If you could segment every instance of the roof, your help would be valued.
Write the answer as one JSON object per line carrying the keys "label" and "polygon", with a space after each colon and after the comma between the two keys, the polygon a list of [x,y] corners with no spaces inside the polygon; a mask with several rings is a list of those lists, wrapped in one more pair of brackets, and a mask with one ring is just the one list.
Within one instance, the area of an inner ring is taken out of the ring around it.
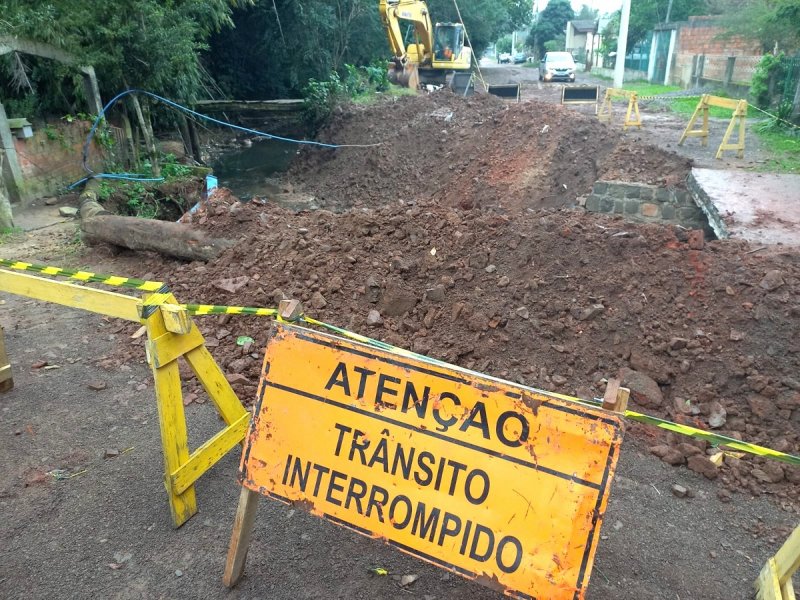
{"label": "roof", "polygon": [[575,32],[578,33],[597,32],[597,21],[593,20],[575,20],[570,22]]}

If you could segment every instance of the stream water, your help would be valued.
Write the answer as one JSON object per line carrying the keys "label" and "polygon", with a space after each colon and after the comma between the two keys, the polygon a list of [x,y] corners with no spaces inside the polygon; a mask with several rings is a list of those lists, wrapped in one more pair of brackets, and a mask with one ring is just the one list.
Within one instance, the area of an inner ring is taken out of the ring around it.
{"label": "stream water", "polygon": [[274,192],[274,184],[270,184],[269,180],[287,169],[298,149],[296,144],[269,139],[253,140],[251,146],[231,149],[222,152],[211,164],[220,186],[229,188],[235,195],[244,200]]}

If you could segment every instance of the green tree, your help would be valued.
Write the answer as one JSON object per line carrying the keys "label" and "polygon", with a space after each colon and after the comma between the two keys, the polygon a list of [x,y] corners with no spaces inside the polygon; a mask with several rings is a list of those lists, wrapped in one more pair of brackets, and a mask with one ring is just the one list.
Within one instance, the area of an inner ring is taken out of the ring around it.
{"label": "green tree", "polygon": [[764,51],[772,51],[776,49],[792,54],[800,49],[800,0],[745,0],[734,4],[733,0],[729,0],[720,7],[724,12],[723,21],[730,35],[740,36],[760,42]]}
{"label": "green tree", "polygon": [[512,36],[509,34],[507,34],[502,36],[497,40],[496,45],[496,51],[498,54],[507,53],[511,53],[512,41]]}
{"label": "green tree", "polygon": [[599,10],[585,4],[582,4],[581,8],[576,17],[574,18],[577,20],[597,20],[599,16]]}
{"label": "green tree", "polygon": [[540,54],[544,52],[546,42],[556,39],[565,33],[567,22],[574,19],[574,13],[569,0],[550,0],[545,9],[540,13],[538,21],[534,23],[530,31],[527,41],[527,45],[531,47]]}
{"label": "green tree", "polygon": [[[656,25],[665,21],[667,16],[667,9],[669,5],[661,0],[638,0],[631,3],[631,9],[627,42],[627,48],[632,49],[634,45],[645,40]],[[709,14],[706,0],[672,0],[669,18],[670,22],[687,20],[689,16]]]}
{"label": "green tree", "polygon": [[[48,43],[70,52],[84,63],[95,65],[102,94],[107,98],[125,87],[139,87],[181,100],[193,100],[201,90],[204,74],[197,57],[212,33],[233,24],[230,17],[232,9],[251,0],[116,0],[49,0],[45,3],[33,3],[26,0],[4,0],[4,8],[0,26],[0,35],[11,35]],[[60,104],[68,110],[71,99],[81,95],[78,77],[73,73],[71,86],[62,85],[70,69],[51,61],[32,60],[31,80],[36,82],[35,90],[38,95],[50,98],[44,103],[53,110]],[[8,77],[9,66],[6,60],[4,71]]]}

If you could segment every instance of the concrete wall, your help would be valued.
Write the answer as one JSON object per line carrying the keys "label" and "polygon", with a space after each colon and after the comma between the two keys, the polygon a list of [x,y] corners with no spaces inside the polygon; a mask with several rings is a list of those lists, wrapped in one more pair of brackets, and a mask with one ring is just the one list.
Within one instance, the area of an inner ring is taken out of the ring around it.
{"label": "concrete wall", "polygon": [[594,184],[592,192],[585,201],[585,209],[591,212],[622,215],[625,219],[638,222],[655,222],[677,224],[689,229],[709,229],[707,220],[703,212],[695,203],[690,193],[685,190],[671,189],[643,184],[612,181],[599,181]]}
{"label": "concrete wall", "polygon": [[[39,123],[35,124],[33,137],[26,139],[15,139],[14,143],[26,193],[29,198],[33,198],[53,195],[62,190],[67,185],[83,177],[85,173],[81,165],[81,152],[90,124],[85,122],[75,121],[71,123],[57,121],[46,125]],[[92,163],[98,165],[96,161]]]}
{"label": "concrete wall", "polygon": [[711,84],[723,82],[725,78],[728,57],[737,57],[731,79],[731,83],[749,86],[753,72],[763,53],[759,44],[745,38],[734,36],[723,36],[726,30],[715,17],[705,16],[694,16],[679,25],[670,75],[670,82],[677,85],[686,86],[692,85],[692,66],[695,55],[705,55],[701,84]]}

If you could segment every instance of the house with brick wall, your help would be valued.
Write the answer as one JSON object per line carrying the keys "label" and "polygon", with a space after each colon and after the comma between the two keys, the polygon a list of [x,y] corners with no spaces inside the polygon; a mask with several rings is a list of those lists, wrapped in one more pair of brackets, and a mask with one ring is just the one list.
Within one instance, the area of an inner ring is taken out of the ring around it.
{"label": "house with brick wall", "polygon": [[763,54],[758,43],[740,36],[729,36],[718,16],[691,16],[688,21],[660,24],[653,30],[648,71],[648,81],[687,87],[700,83],[718,83],[748,86],[755,68]]}

